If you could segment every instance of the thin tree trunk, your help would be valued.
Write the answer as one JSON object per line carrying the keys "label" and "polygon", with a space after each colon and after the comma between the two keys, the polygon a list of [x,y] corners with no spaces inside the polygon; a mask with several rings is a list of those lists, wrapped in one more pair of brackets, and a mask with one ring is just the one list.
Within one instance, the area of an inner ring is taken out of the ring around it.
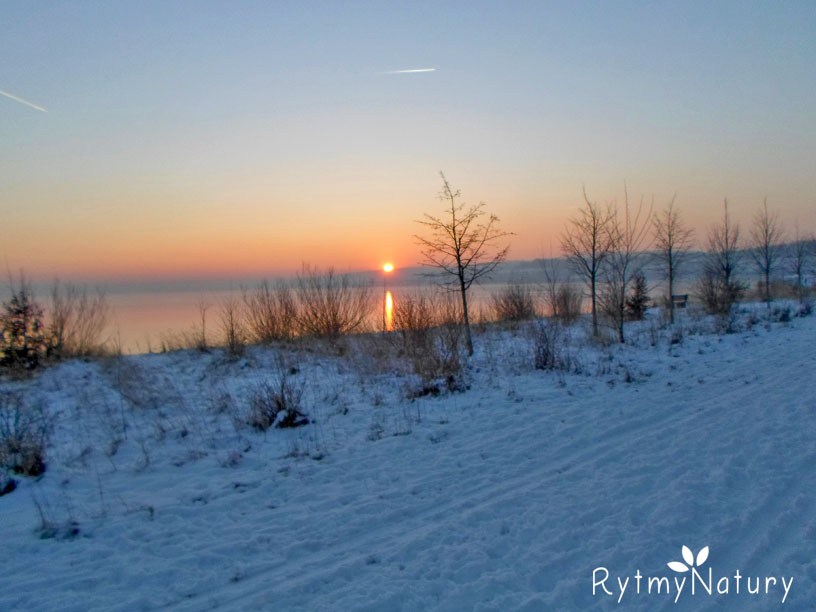
{"label": "thin tree trunk", "polygon": [[673,272],[670,267],[669,271],[668,276],[669,287],[668,285],[669,293],[670,317],[670,324],[674,325],[675,319],[675,306],[673,297],[674,295],[674,285]]}
{"label": "thin tree trunk", "polygon": [[593,336],[598,337],[598,327],[596,305],[596,277],[593,275],[591,279],[591,314],[592,320]]}
{"label": "thin tree trunk", "polygon": [[466,287],[463,276],[460,275],[460,287],[462,300],[463,314],[463,320],[464,326],[466,347],[468,356],[472,356],[474,351],[473,346],[469,318]]}

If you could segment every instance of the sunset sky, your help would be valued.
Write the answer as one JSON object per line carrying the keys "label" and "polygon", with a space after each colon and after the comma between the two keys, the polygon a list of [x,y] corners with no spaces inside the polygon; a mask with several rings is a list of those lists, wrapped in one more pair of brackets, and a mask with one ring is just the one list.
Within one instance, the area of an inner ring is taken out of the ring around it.
{"label": "sunset sky", "polygon": [[[662,206],[677,192],[677,205],[700,234],[719,217],[723,197],[729,197],[735,219],[746,223],[765,197],[787,225],[816,230],[816,9],[815,2],[228,2],[78,2],[4,2],[0,6],[0,93],[0,153],[0,247],[7,266],[40,277],[87,279],[220,277],[281,274],[298,270],[303,262],[346,269],[377,269],[388,259],[400,266],[416,265],[420,257],[412,238],[423,212],[439,212],[440,169],[471,204],[484,201],[516,235],[510,257],[525,259],[558,254],[558,233],[581,200],[581,185],[599,202],[623,197],[623,185]],[[434,72],[392,73],[434,67]]]}

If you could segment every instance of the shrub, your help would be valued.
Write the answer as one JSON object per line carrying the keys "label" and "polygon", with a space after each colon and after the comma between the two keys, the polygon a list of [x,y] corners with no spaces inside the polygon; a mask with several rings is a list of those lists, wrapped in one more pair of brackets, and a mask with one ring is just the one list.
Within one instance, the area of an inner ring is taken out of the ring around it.
{"label": "shrub", "polygon": [[0,395],[0,468],[18,474],[29,476],[38,476],[46,470],[45,451],[48,439],[49,429],[42,414],[25,407],[19,395],[5,392]]}
{"label": "shrub", "polygon": [[542,370],[570,370],[572,362],[568,349],[568,338],[564,327],[558,320],[552,319],[547,321],[543,320],[536,321],[532,328],[532,340],[534,368]]}
{"label": "shrub", "polygon": [[244,291],[243,298],[245,309],[246,325],[251,341],[266,344],[276,341],[293,339],[296,335],[298,315],[297,304],[291,288],[283,283],[271,286],[264,280],[260,285],[251,292]]}
{"label": "shrub", "polygon": [[247,421],[249,425],[258,430],[265,431],[271,427],[282,428],[292,428],[308,424],[309,420],[302,405],[303,383],[299,384],[292,380],[295,370],[287,368],[281,359],[278,365],[278,371],[271,381],[261,383],[254,391],[250,397],[250,409]]}
{"label": "shrub", "polygon": [[351,275],[345,274],[337,275],[332,267],[323,274],[316,268],[304,266],[301,274],[297,277],[295,290],[298,300],[298,323],[301,334],[335,340],[345,334],[363,331],[371,316],[373,308],[372,296],[370,286],[354,279]]}
{"label": "shrub", "polygon": [[110,309],[103,292],[99,291],[90,296],[85,288],[70,284],[62,285],[57,281],[52,285],[50,318],[48,330],[48,355],[58,358],[83,357],[102,354],[105,348],[102,336],[106,326]]}
{"label": "shrub", "polygon": [[697,296],[709,314],[722,315],[728,315],[734,306],[742,297],[745,291],[745,285],[733,279],[727,279],[709,270],[705,270],[697,284]]}
{"label": "shrub", "polygon": [[12,282],[12,295],[2,306],[2,313],[0,313],[0,367],[21,371],[32,370],[41,364],[46,354],[47,345],[43,320],[43,309],[35,300],[31,287],[22,276],[17,286]]}
{"label": "shrub", "polygon": [[491,295],[491,306],[495,320],[516,322],[533,319],[536,315],[536,306],[533,292],[528,284],[516,283],[504,287],[498,292]]}
{"label": "shrub", "polygon": [[233,297],[228,297],[221,303],[220,310],[220,322],[224,336],[225,347],[228,357],[234,359],[243,355],[246,345],[246,334],[242,324],[241,309],[241,303]]}
{"label": "shrub", "polygon": [[10,493],[16,489],[17,483],[15,480],[2,471],[0,471],[0,497]]}
{"label": "shrub", "polygon": [[401,343],[401,349],[408,360],[414,373],[419,376],[423,384],[424,394],[438,394],[443,388],[451,391],[462,390],[465,386],[461,379],[464,336],[457,305],[453,300],[428,295],[402,296],[394,306],[394,329]]}
{"label": "shrub", "polygon": [[577,320],[581,316],[582,302],[583,298],[581,293],[577,288],[570,284],[566,283],[558,283],[547,287],[545,294],[545,299],[546,309],[549,315],[564,323],[571,323]]}

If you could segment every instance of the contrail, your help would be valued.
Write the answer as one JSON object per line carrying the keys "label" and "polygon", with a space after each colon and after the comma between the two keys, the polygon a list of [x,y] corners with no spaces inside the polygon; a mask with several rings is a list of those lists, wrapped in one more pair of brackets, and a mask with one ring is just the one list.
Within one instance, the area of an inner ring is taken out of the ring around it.
{"label": "contrail", "polygon": [[44,113],[48,113],[47,109],[30,102],[7,92],[0,90],[0,95],[4,96],[10,99],[20,103],[34,109]]}
{"label": "contrail", "polygon": [[436,68],[422,68],[418,69],[410,69],[400,70],[388,71],[384,74],[402,74],[423,73],[432,72],[436,71]]}

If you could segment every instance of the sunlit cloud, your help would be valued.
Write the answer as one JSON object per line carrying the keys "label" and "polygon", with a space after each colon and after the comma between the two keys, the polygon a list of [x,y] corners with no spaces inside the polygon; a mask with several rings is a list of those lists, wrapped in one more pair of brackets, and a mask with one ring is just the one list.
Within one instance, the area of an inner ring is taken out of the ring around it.
{"label": "sunlit cloud", "polygon": [[424,73],[435,72],[437,68],[419,68],[415,69],[408,69],[388,71],[384,74],[407,74]]}
{"label": "sunlit cloud", "polygon": [[47,109],[26,100],[7,92],[0,90],[0,95],[44,113],[48,113]]}

